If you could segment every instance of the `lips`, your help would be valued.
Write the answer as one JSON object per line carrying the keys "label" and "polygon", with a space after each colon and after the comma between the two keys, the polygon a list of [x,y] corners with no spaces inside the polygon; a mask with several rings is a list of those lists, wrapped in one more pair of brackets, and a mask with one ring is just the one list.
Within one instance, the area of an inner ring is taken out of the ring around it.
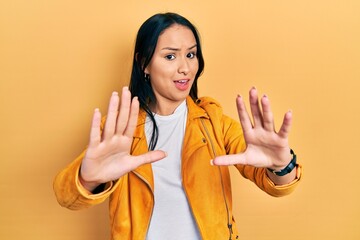
{"label": "lips", "polygon": [[189,79],[180,79],[182,80],[178,80],[174,81],[176,88],[182,91],[187,90],[189,86]]}
{"label": "lips", "polygon": [[178,80],[173,82],[177,83],[184,84],[188,82],[190,80]]}

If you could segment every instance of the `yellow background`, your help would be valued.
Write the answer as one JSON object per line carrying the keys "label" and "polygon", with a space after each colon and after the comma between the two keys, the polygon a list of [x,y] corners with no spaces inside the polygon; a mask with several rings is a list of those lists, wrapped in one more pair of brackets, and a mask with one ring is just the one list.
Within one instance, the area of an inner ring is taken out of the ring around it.
{"label": "yellow background", "polygon": [[220,100],[227,114],[236,118],[235,101],[236,94],[246,95],[251,86],[256,86],[262,94],[266,93],[271,100],[278,128],[285,112],[292,108],[294,119],[290,142],[304,168],[303,182],[293,194],[284,198],[271,198],[233,171],[234,209],[242,240],[268,240],[303,239],[351,240],[360,239],[359,135],[360,131],[359,95],[360,79],[360,1],[356,0],[291,0],[260,1],[256,0],[192,1],[188,0],[83,1],[55,0],[50,1],[32,0],[1,0],[0,5],[0,195],[0,239],[109,239],[107,203],[78,213],[59,207],[52,192],[52,181],[57,172],[74,159],[87,144],[91,116],[94,108],[99,107],[105,113],[110,94],[128,83],[132,51],[137,29],[145,19],[157,12],[174,11],[184,15],[196,25],[201,32],[205,62],[205,72],[200,79],[200,96],[208,95]]}

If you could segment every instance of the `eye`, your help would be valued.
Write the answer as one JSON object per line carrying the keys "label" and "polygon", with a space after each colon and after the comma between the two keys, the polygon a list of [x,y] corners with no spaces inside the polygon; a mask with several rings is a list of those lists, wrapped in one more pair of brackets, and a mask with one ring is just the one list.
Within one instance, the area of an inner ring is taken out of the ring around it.
{"label": "eye", "polygon": [[187,54],[187,57],[191,59],[194,59],[192,58],[196,57],[196,53],[195,52],[191,52]]}
{"label": "eye", "polygon": [[167,55],[164,57],[168,60],[174,60],[175,59],[175,55],[171,54]]}

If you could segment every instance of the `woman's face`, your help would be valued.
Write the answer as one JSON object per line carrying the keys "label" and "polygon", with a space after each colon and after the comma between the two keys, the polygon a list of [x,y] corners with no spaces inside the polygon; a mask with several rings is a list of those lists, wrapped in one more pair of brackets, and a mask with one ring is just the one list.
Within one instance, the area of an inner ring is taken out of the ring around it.
{"label": "woman's face", "polygon": [[191,88],[198,70],[198,60],[196,55],[197,51],[197,45],[195,37],[190,29],[182,25],[174,24],[168,28],[160,35],[152,58],[149,64],[145,69],[145,73],[150,75],[150,80],[152,88],[156,98],[156,105],[150,106],[152,111],[161,115],[167,115],[172,114],[175,109],[180,103],[184,101],[189,94]]}

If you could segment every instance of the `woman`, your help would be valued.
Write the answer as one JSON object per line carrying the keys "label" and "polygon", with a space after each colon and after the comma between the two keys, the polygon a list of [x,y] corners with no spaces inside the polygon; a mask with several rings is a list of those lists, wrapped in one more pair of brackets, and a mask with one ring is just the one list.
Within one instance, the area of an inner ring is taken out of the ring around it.
{"label": "woman", "polygon": [[275,132],[273,119],[268,98],[264,95],[259,103],[256,89],[252,88],[249,94],[251,110],[254,124],[252,125],[241,95],[236,100],[241,125],[223,114],[221,108],[217,102],[209,98],[197,98],[197,81],[203,70],[204,64],[199,37],[196,29],[186,18],[174,13],[152,15],[140,28],[136,40],[130,88],[122,88],[121,100],[116,92],[111,95],[107,117],[101,121],[101,114],[97,108],[94,113],[88,148],[72,163],[56,176],[54,183],[54,189],[60,204],[71,209],[79,209],[89,207],[99,203],[110,197],[110,222],[113,239],[238,239],[238,234],[232,214],[231,186],[228,165],[234,165],[244,177],[249,179],[270,195],[281,196],[288,194],[293,190],[299,181],[302,168],[296,164],[296,157],[288,144],[288,135],[291,124],[291,112],[287,112],[279,132]]}

